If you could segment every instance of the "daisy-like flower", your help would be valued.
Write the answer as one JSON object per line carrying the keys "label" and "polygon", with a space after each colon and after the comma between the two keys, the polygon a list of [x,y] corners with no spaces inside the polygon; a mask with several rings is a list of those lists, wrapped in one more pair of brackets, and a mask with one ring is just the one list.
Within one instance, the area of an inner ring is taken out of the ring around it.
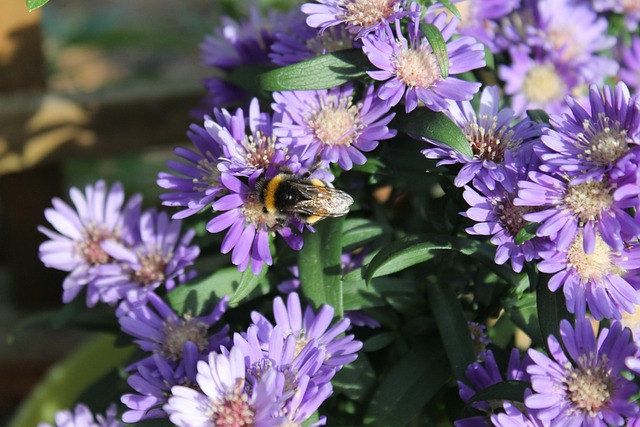
{"label": "daisy-like flower", "polygon": [[162,408],[170,396],[171,387],[178,385],[195,388],[196,380],[196,364],[200,358],[193,342],[186,342],[184,354],[185,362],[177,370],[175,364],[171,364],[157,352],[151,356],[151,363],[143,364],[137,364],[135,372],[126,379],[129,385],[136,393],[126,393],[121,398],[121,402],[130,409],[122,414],[122,420],[127,423],[137,423],[144,420],[162,418],[167,418],[167,414]]}
{"label": "daisy-like flower", "polygon": [[636,243],[629,244],[620,251],[615,251],[597,234],[593,252],[585,253],[582,232],[578,232],[573,242],[565,252],[555,250],[541,253],[543,260],[538,263],[538,267],[542,272],[554,274],[549,281],[548,286],[553,292],[562,287],[566,298],[567,307],[570,312],[584,314],[587,305],[594,319],[609,318],[620,319],[623,312],[632,313],[636,311],[635,305],[640,303],[640,296],[637,291],[640,286],[640,245]]}
{"label": "daisy-like flower", "polygon": [[631,96],[625,83],[619,82],[613,89],[606,85],[601,91],[595,84],[590,87],[588,107],[584,108],[573,97],[566,100],[571,113],[560,116],[551,115],[551,123],[554,129],[545,129],[541,139],[544,145],[538,148],[545,148],[538,153],[544,164],[544,171],[559,171],[574,177],[578,176],[581,181],[589,179],[602,180],[605,173],[613,168],[616,162],[628,153],[630,149],[640,144],[640,107],[635,96]]}
{"label": "daisy-like flower", "polygon": [[602,329],[596,338],[591,324],[587,318],[576,319],[575,328],[564,318],[560,324],[560,333],[566,354],[556,337],[550,335],[548,339],[549,357],[534,349],[527,350],[533,362],[526,370],[530,374],[533,394],[525,398],[525,405],[528,409],[536,411],[536,416],[546,424],[555,425],[585,425],[599,427],[624,425],[625,417],[634,416],[639,412],[637,403],[629,401],[632,395],[638,391],[638,386],[620,374],[625,368],[625,358],[636,354],[637,347],[631,340],[631,332],[614,321],[609,329]]}
{"label": "daisy-like flower", "polygon": [[45,209],[45,216],[56,231],[43,227],[37,229],[51,239],[42,243],[39,248],[39,256],[45,266],[69,272],[63,283],[63,301],[67,303],[74,299],[86,287],[86,302],[89,307],[95,306],[101,298],[95,283],[96,278],[95,267],[112,262],[113,258],[103,249],[102,244],[108,241],[130,243],[139,221],[141,196],[136,194],[125,203],[125,196],[121,183],[116,183],[109,189],[104,181],[99,181],[94,185],[87,185],[84,192],[75,187],[70,189],[70,195],[74,208],[58,198],[52,199],[53,208]]}
{"label": "daisy-like flower", "polygon": [[110,405],[106,412],[105,416],[101,415],[94,415],[92,411],[84,404],[81,403],[76,405],[75,410],[62,410],[55,413],[55,424],[39,423],[37,427],[124,427],[124,424],[116,418],[117,413],[115,404]]}
{"label": "daisy-like flower", "polygon": [[296,63],[322,55],[348,49],[361,47],[361,43],[355,40],[355,35],[347,30],[344,24],[330,27],[320,33],[316,29],[309,26],[304,21],[304,14],[294,9],[295,14],[291,20],[290,28],[275,33],[275,40],[271,47],[271,52],[269,56],[273,63],[283,66]]}
{"label": "daisy-like flower", "polygon": [[96,273],[99,277],[95,280],[95,284],[101,295],[102,300],[111,304],[124,299],[133,304],[143,304],[150,294],[163,285],[167,291],[173,289],[175,285],[191,278],[193,274],[188,273],[184,270],[193,263],[199,254],[199,246],[188,246],[195,235],[195,230],[189,230],[181,236],[181,221],[171,220],[166,212],[158,212],[152,209],[141,214],[139,226],[132,245],[127,245],[112,240],[103,242],[101,248],[112,258],[110,263],[96,267]]}
{"label": "daisy-like flower", "polygon": [[170,389],[172,394],[164,408],[173,424],[183,427],[204,427],[223,426],[246,427],[261,427],[282,426],[285,419],[277,414],[281,404],[275,396],[282,396],[282,375],[272,368],[266,370],[256,382],[252,383],[247,380],[244,355],[238,347],[233,347],[228,355],[211,352],[207,361],[198,361],[196,380],[200,391],[183,386],[174,386]]}
{"label": "daisy-like flower", "polygon": [[509,50],[511,58],[511,64],[498,66],[498,76],[505,82],[504,93],[511,96],[511,106],[516,113],[520,114],[529,109],[542,109],[549,113],[560,114],[566,110],[565,97],[574,94],[579,88],[581,81],[575,70],[565,64],[554,61],[547,55],[538,54],[531,58],[528,52],[517,48],[513,48]]}
{"label": "daisy-like flower", "polygon": [[386,127],[396,114],[388,114],[389,106],[377,97],[372,85],[367,88],[360,102],[354,102],[353,95],[354,87],[350,84],[326,90],[312,91],[295,91],[274,93],[274,110],[282,114],[282,121],[275,124],[274,134],[283,142],[291,146],[291,152],[297,154],[301,160],[318,158],[334,163],[338,163],[341,168],[348,170],[355,164],[364,164],[368,158],[361,152],[369,152],[377,147],[379,140],[389,139],[395,136],[397,132]]}
{"label": "daisy-like flower", "polygon": [[301,11],[309,16],[306,21],[309,26],[315,28],[320,28],[321,33],[330,27],[338,25],[345,25],[350,32],[356,33],[358,37],[362,37],[368,33],[375,31],[385,22],[390,22],[402,16],[405,0],[318,0],[318,3],[306,3],[301,6]]}
{"label": "daisy-like flower", "polygon": [[[515,348],[511,351],[505,376],[503,374],[495,359],[493,352],[489,350],[486,351],[484,360],[480,362],[475,362],[468,366],[465,373],[468,382],[458,381],[460,398],[466,403],[478,392],[506,380],[521,381],[529,381],[529,376],[525,370],[531,361],[526,355],[521,359],[518,349]],[[486,425],[488,418],[492,411],[492,405],[496,402],[475,402],[470,405],[481,411],[487,414],[464,419],[458,420],[454,423],[458,427],[462,427],[472,425]]]}
{"label": "daisy-like flower", "polygon": [[220,173],[218,166],[219,160],[222,155],[222,149],[219,143],[202,127],[192,124],[187,134],[197,150],[197,152],[187,148],[179,147],[174,150],[175,154],[187,162],[168,161],[168,165],[177,174],[159,172],[157,183],[160,187],[173,191],[160,196],[163,205],[185,208],[171,216],[175,219],[182,219],[195,214],[203,209],[215,200],[223,188],[218,181]]}
{"label": "daisy-like flower", "polygon": [[[461,17],[457,30],[460,35],[471,36],[477,39],[487,46],[490,51],[496,52],[500,49],[494,44],[499,31],[498,21],[508,15],[516,8],[520,7],[520,0],[453,0],[452,2],[458,11]],[[442,4],[436,3],[428,8],[427,14],[432,15],[436,15],[442,12],[449,12]]]}
{"label": "daisy-like flower", "polygon": [[[514,205],[522,207],[535,207],[536,211],[523,215],[527,221],[541,223],[536,232],[539,237],[549,237],[559,251],[567,250],[574,241],[580,228],[583,232],[583,245],[586,253],[592,253],[595,247],[597,233],[608,244],[616,250],[623,250],[624,242],[633,240],[640,231],[640,225],[627,210],[637,202],[637,191],[629,191],[627,184],[620,186],[616,179],[589,180],[575,183],[565,176],[560,178],[532,170],[527,179],[518,182],[518,195],[514,200]],[[627,177],[623,177],[622,182],[627,181]],[[631,177],[637,183],[636,177]]]}
{"label": "daisy-like flower", "polygon": [[[137,306],[126,304],[118,309],[118,317],[122,331],[135,338],[134,342],[143,350],[154,354],[135,363],[133,367],[148,364],[155,354],[159,354],[170,363],[177,366],[176,370],[183,366],[185,358],[192,360],[213,351],[219,350],[220,346],[228,344],[228,325],[223,325],[216,333],[212,330],[227,309],[228,297],[221,299],[207,316],[197,317],[187,313],[180,317],[159,297],[153,293],[148,296],[149,305]],[[189,351],[195,351],[195,355],[188,355],[184,345],[188,343],[194,344],[189,347]]]}
{"label": "daisy-like flower", "polygon": [[[346,331],[351,323],[348,319],[341,319],[331,327],[334,313],[334,309],[327,305],[323,305],[316,315],[311,307],[307,307],[303,313],[298,293],[289,293],[286,305],[280,297],[274,298],[273,309],[276,325],[282,327],[287,335],[293,335],[296,339],[296,354],[300,353],[311,340],[315,340],[319,348],[325,351],[326,355],[322,365],[315,377],[316,382],[328,382],[331,377],[346,364],[353,362],[357,357],[357,353],[362,347],[362,343],[354,339],[354,335],[348,335],[338,338],[337,337]],[[255,311],[251,313],[252,322],[258,327],[258,339],[263,343],[268,343],[274,327],[270,321],[263,315]]]}
{"label": "daisy-like flower", "polygon": [[459,126],[469,142],[474,155],[469,157],[436,140],[425,138],[425,140],[437,147],[421,151],[427,158],[440,159],[437,166],[458,163],[464,164],[454,180],[455,186],[462,187],[475,178],[482,181],[490,190],[495,189],[495,181],[504,181],[506,174],[504,166],[506,151],[515,152],[523,146],[537,140],[541,134],[541,126],[526,117],[518,116],[509,108],[500,109],[500,94],[498,86],[490,86],[483,90],[480,99],[480,106],[477,114],[469,101],[451,103],[449,109],[444,112],[449,118]]}
{"label": "daisy-like flower", "polygon": [[619,79],[636,91],[640,90],[640,36],[633,36],[629,45],[621,46],[618,50],[618,55],[620,58],[620,69],[618,75]]}
{"label": "daisy-like flower", "polygon": [[377,95],[392,106],[399,103],[404,96],[406,113],[414,110],[420,101],[428,108],[435,111],[447,110],[451,101],[469,101],[480,88],[480,83],[466,81],[452,76],[482,67],[485,63],[483,46],[471,37],[463,36],[449,41],[456,29],[459,20],[453,16],[447,24],[447,15],[443,13],[425,22],[432,23],[440,30],[447,45],[447,50],[449,65],[449,75],[443,79],[437,59],[427,39],[420,29],[420,5],[412,2],[410,18],[407,26],[408,39],[402,32],[400,19],[395,21],[395,32],[389,24],[383,25],[380,31],[363,38],[363,50],[377,70],[367,72],[373,79],[384,82]]}

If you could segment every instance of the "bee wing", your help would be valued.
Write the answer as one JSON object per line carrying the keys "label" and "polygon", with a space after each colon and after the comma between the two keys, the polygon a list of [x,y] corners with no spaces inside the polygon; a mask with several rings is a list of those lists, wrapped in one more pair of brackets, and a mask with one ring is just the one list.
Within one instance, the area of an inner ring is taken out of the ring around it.
{"label": "bee wing", "polygon": [[313,216],[328,217],[336,217],[344,215],[349,212],[349,208],[353,203],[352,197],[344,191],[329,187],[297,182],[292,184],[300,193],[306,199],[297,203],[292,209],[293,211]]}

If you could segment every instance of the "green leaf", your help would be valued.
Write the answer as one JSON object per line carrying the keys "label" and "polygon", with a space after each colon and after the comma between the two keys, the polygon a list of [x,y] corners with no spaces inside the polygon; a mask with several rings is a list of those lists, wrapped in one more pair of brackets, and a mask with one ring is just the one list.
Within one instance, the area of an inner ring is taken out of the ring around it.
{"label": "green leaf", "polygon": [[537,298],[537,307],[540,330],[546,346],[549,335],[553,335],[560,341],[559,325],[562,319],[571,319],[571,316],[566,307],[566,302],[563,292],[560,290],[553,292],[549,289],[545,275],[543,280],[538,283],[536,292]]}
{"label": "green leaf", "polygon": [[342,248],[341,242],[344,217],[327,219],[315,225],[316,232],[306,234],[303,248],[299,251],[298,258],[299,275],[302,289],[305,296],[311,300],[316,308],[324,304],[328,304],[334,308],[336,317],[343,317],[343,298],[341,262]]}
{"label": "green leaf", "polygon": [[410,280],[392,277],[381,277],[373,279],[368,285],[362,277],[362,268],[350,273],[343,278],[343,306],[344,310],[359,310],[369,308],[380,307],[388,305],[386,299],[402,297],[416,301],[420,301],[422,298],[415,288],[415,283]]}
{"label": "green leaf", "polygon": [[267,91],[316,90],[327,89],[338,86],[346,82],[366,77],[366,70],[372,68],[371,64],[361,49],[350,49],[331,53],[280,68],[262,74],[257,77],[260,88]]}
{"label": "green leaf", "polygon": [[393,426],[406,426],[419,412],[441,389],[448,381],[450,373],[447,363],[439,343],[433,341],[424,343],[411,350],[393,365],[376,391],[368,407],[364,421],[364,425],[373,425],[382,427]]}
{"label": "green leaf", "polygon": [[388,346],[394,342],[397,338],[396,333],[392,332],[384,332],[373,336],[369,338],[364,342],[363,349],[366,352],[370,352],[377,351]]}
{"label": "green leaf", "polygon": [[345,220],[344,229],[342,236],[342,247],[345,252],[361,247],[365,245],[383,234],[384,228],[377,223],[369,220],[358,218]]}
{"label": "green leaf", "polygon": [[543,110],[535,109],[537,110],[527,110],[526,113],[529,118],[534,121],[541,124],[549,124],[549,115]]}
{"label": "green leaf", "polygon": [[535,293],[525,293],[518,298],[513,305],[507,302],[504,305],[508,315],[512,322],[524,331],[534,342],[542,345],[544,341],[540,330],[540,326],[538,318],[538,312]]}
{"label": "green leaf", "polygon": [[397,115],[393,126],[405,133],[417,139],[424,137],[443,143],[458,152],[469,157],[473,157],[473,153],[469,142],[460,128],[442,112],[435,112],[427,108],[418,108],[408,114]]}
{"label": "green leaf", "polygon": [[459,12],[453,3],[452,4],[450,0],[438,0],[438,4],[439,3],[450,11],[454,16],[460,20],[462,19],[460,14]]}
{"label": "green leaf", "polygon": [[453,372],[458,380],[466,379],[465,370],[470,364],[476,361],[476,356],[473,349],[473,344],[467,322],[462,308],[454,292],[448,284],[440,282],[438,283],[429,283],[427,289],[429,297],[429,303],[434,317],[436,321],[445,350]]}
{"label": "green leaf", "polygon": [[536,223],[529,222],[518,232],[514,239],[515,242],[518,246],[535,237],[536,237],[536,231],[540,224]]}
{"label": "green leaf", "polygon": [[380,251],[371,261],[367,267],[365,274],[365,278],[369,283],[372,278],[391,274],[421,263],[430,259],[434,256],[434,251],[439,250],[454,250],[459,251],[464,254],[470,254],[477,251],[477,242],[467,239],[461,238],[443,237],[427,235],[411,235],[395,241],[384,247]]}
{"label": "green leaf", "polygon": [[28,9],[29,13],[41,7],[46,4],[50,0],[26,0],[26,5]]}
{"label": "green leaf", "polygon": [[229,301],[229,307],[235,307],[255,289],[257,288],[261,281],[265,276],[268,269],[268,267],[265,263],[261,271],[258,275],[253,274],[249,268],[242,273],[237,289]]}
{"label": "green leaf", "polygon": [[346,395],[350,399],[362,402],[370,396],[370,392],[376,383],[376,374],[366,355],[360,354],[355,361],[344,366],[335,376],[331,381],[335,392]]}
{"label": "green leaf", "polygon": [[467,406],[475,402],[500,401],[504,401],[523,402],[526,389],[531,387],[530,382],[516,381],[509,380],[494,384],[486,388],[481,390],[474,394],[470,400],[466,402]]}
{"label": "green leaf", "polygon": [[252,94],[258,94],[261,90],[257,77],[266,72],[273,70],[273,67],[252,64],[250,65],[245,64],[234,67],[225,77],[225,81],[241,88]]}
{"label": "green leaf", "polygon": [[425,35],[432,49],[438,63],[440,70],[442,79],[446,79],[448,77],[449,67],[449,60],[446,43],[440,30],[434,24],[426,23],[421,23],[420,28]]}

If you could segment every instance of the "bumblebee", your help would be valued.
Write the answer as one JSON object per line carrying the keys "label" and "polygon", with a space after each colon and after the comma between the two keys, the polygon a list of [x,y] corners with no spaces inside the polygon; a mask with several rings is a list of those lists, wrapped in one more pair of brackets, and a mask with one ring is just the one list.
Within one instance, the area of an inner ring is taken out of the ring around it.
{"label": "bumblebee", "polygon": [[307,224],[313,224],[322,219],[329,217],[338,217],[346,214],[353,202],[352,197],[345,192],[328,186],[325,182],[318,179],[301,178],[289,173],[279,173],[272,178],[264,181],[258,187],[260,201],[263,205],[263,210],[283,222],[293,217]]}

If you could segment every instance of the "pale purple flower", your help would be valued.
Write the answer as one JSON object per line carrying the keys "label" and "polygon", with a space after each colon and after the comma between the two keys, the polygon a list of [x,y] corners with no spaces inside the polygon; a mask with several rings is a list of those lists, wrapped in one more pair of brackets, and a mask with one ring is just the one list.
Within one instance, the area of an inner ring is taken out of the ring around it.
{"label": "pale purple flower", "polygon": [[596,339],[591,323],[585,318],[577,318],[575,328],[564,318],[560,324],[560,333],[564,349],[555,336],[548,336],[549,357],[534,349],[529,349],[528,353],[533,362],[526,368],[531,378],[533,394],[525,398],[525,405],[528,409],[536,411],[536,416],[546,424],[555,425],[584,425],[596,427],[617,426],[624,425],[625,417],[633,416],[638,413],[638,404],[629,400],[638,390],[638,386],[620,374],[625,368],[625,358],[636,354],[637,347],[631,340],[631,331],[622,328],[619,322],[613,322],[609,328],[601,329]]}
{"label": "pale purple flower", "polygon": [[[462,18],[457,28],[458,33],[462,35],[474,37],[487,46],[490,51],[497,52],[499,49],[495,42],[499,32],[499,20],[505,17],[515,9],[520,8],[520,0],[454,0],[451,2],[456,7]],[[447,11],[440,3],[436,3],[428,8],[427,14],[432,15],[436,15],[443,11]]]}
{"label": "pale purple flower", "polygon": [[53,208],[45,209],[45,216],[55,230],[40,226],[38,230],[50,238],[39,246],[39,257],[47,267],[69,272],[63,283],[63,301],[67,303],[74,299],[86,287],[86,302],[89,307],[95,306],[102,297],[95,284],[96,276],[96,267],[112,262],[113,258],[103,249],[102,244],[109,241],[125,244],[130,243],[138,225],[142,197],[136,194],[125,203],[125,196],[121,183],[116,183],[109,189],[104,181],[99,181],[94,185],[87,185],[84,192],[74,186],[69,192],[74,208],[57,197],[52,200]]}
{"label": "pale purple flower", "polygon": [[588,104],[584,107],[571,97],[566,99],[570,112],[561,116],[554,115],[550,117],[553,128],[546,128],[541,139],[544,145],[540,145],[539,155],[543,161],[543,171],[558,171],[574,177],[579,176],[581,180],[593,179],[602,180],[604,174],[612,169],[617,161],[627,154],[632,147],[637,147],[640,143],[640,106],[635,96],[631,96],[626,85],[620,81],[613,89],[606,85],[601,91],[595,84],[590,87]]}
{"label": "pale purple flower", "polygon": [[163,407],[173,424],[183,427],[211,427],[219,425],[242,427],[269,427],[282,425],[285,419],[277,414],[281,404],[277,397],[282,395],[283,375],[272,368],[265,371],[257,381],[251,383],[246,377],[246,370],[243,351],[234,346],[228,355],[211,352],[207,361],[198,361],[196,380],[200,390],[178,385],[171,388],[172,395]]}
{"label": "pale purple flower", "polygon": [[636,91],[640,90],[640,36],[632,36],[631,39],[630,44],[621,46],[618,51],[620,59],[620,68],[618,76],[621,81],[625,83]]}
{"label": "pale purple flower", "polygon": [[199,254],[199,247],[190,244],[195,234],[194,229],[181,234],[182,223],[178,220],[171,220],[166,212],[158,212],[152,209],[141,213],[139,226],[133,240],[129,245],[111,240],[102,243],[101,247],[111,258],[112,262],[95,267],[97,278],[94,283],[100,294],[102,300],[111,304],[124,299],[133,304],[143,304],[148,296],[162,285],[168,292],[178,284],[190,279],[194,275],[184,270],[195,262]]}
{"label": "pale purple flower", "polygon": [[502,406],[503,406],[504,413],[498,413],[491,415],[491,422],[493,426],[498,427],[547,427],[547,425],[540,420],[534,415],[525,410],[524,414],[518,406],[509,402],[504,402]]}
{"label": "pale purple flower", "polygon": [[545,273],[553,274],[548,283],[549,289],[555,292],[562,287],[566,300],[568,311],[584,315],[588,306],[592,317],[596,319],[606,318],[621,319],[623,312],[636,313],[636,304],[640,304],[640,296],[637,291],[640,287],[640,247],[637,243],[627,244],[621,251],[615,251],[596,234],[596,240],[593,252],[586,254],[583,247],[583,234],[579,231],[570,247],[564,251],[552,250],[541,253],[543,260],[538,263],[539,270]]}
{"label": "pale purple flower", "polygon": [[306,22],[310,27],[320,28],[321,33],[331,26],[344,25],[351,32],[356,33],[360,37],[377,30],[383,23],[392,21],[402,16],[406,0],[318,0],[317,3],[306,3],[301,6],[301,11],[308,15]]}
{"label": "pale purple flower", "polygon": [[39,423],[37,427],[125,427],[125,425],[116,418],[117,414],[115,404],[111,404],[104,415],[94,415],[90,409],[84,404],[80,403],[76,405],[73,411],[69,410],[65,410],[57,411],[55,415],[55,424],[43,423]]}
{"label": "pale purple flower", "polygon": [[121,396],[121,402],[129,408],[122,416],[123,421],[127,423],[136,423],[144,420],[162,418],[167,418],[167,413],[162,409],[171,394],[171,386],[182,385],[192,388],[196,388],[196,362],[201,358],[193,342],[186,342],[184,352],[185,362],[179,366],[171,363],[158,353],[154,353],[151,357],[150,363],[136,365],[136,371],[127,378],[128,385],[137,393],[127,393]]}
{"label": "pale purple flower", "polygon": [[[147,357],[134,363],[132,367],[148,364],[156,353],[171,363],[179,371],[183,368],[186,355],[185,347],[188,342],[194,346],[188,350],[196,350],[196,359],[211,352],[219,350],[221,345],[228,345],[228,325],[216,325],[226,310],[228,300],[226,296],[216,303],[209,314],[205,316],[194,316],[189,313],[179,316],[159,297],[153,293],[148,296],[148,305],[134,306],[127,304],[120,307],[117,314],[122,331],[135,338],[134,342],[144,351],[153,353]],[[192,354],[188,359],[194,359]]]}
{"label": "pale purple flower", "polygon": [[541,134],[541,126],[529,119],[515,114],[510,108],[500,108],[500,94],[498,86],[490,86],[483,90],[480,99],[480,105],[477,113],[469,101],[451,103],[449,109],[444,112],[451,120],[459,126],[469,142],[474,157],[467,156],[436,140],[425,138],[426,141],[437,147],[421,151],[427,158],[440,159],[437,166],[460,163],[463,165],[456,177],[454,182],[456,186],[461,187],[465,185],[475,178],[481,181],[491,190],[495,189],[495,182],[504,180],[507,173],[505,169],[505,155],[507,151],[514,153],[522,147],[538,139]]}
{"label": "pale purple flower", "polygon": [[622,15],[625,19],[626,27],[628,31],[635,31],[637,28],[640,21],[640,5],[637,1],[631,0],[591,0],[595,10],[599,12],[614,12]]}
{"label": "pale purple flower", "polygon": [[157,183],[160,187],[173,192],[160,195],[163,205],[180,207],[184,208],[171,216],[175,219],[182,219],[195,214],[201,211],[216,199],[223,187],[219,183],[218,179],[220,174],[218,164],[222,155],[222,147],[205,129],[192,123],[187,134],[197,151],[181,147],[177,147],[174,151],[175,155],[186,161],[169,161],[168,165],[175,173],[159,172]]}
{"label": "pale purple flower", "polygon": [[458,74],[485,66],[483,46],[471,37],[465,36],[450,40],[456,29],[458,21],[454,16],[447,24],[447,16],[444,12],[432,20],[424,21],[434,25],[441,31],[447,47],[449,66],[449,75],[443,79],[438,62],[428,41],[420,29],[420,5],[412,2],[410,18],[408,24],[408,39],[402,32],[400,19],[395,21],[394,30],[390,24],[383,25],[380,31],[363,38],[363,50],[377,70],[368,71],[369,76],[378,81],[384,82],[377,95],[391,106],[397,105],[404,97],[406,113],[414,110],[420,101],[428,108],[435,111],[447,110],[450,102],[470,100],[480,87],[480,83],[468,81],[453,77]]}
{"label": "pale purple flower", "polygon": [[314,159],[318,158],[338,165],[345,170],[351,169],[354,164],[364,164],[368,158],[361,152],[369,152],[376,148],[380,140],[390,139],[396,135],[396,131],[387,127],[395,114],[389,114],[389,106],[377,97],[371,84],[367,87],[361,100],[354,102],[354,88],[351,83],[327,90],[277,92],[273,94],[275,102],[273,106],[274,110],[282,115],[282,120],[276,123],[274,133],[283,143],[288,145],[291,153],[298,155],[301,160]]}

